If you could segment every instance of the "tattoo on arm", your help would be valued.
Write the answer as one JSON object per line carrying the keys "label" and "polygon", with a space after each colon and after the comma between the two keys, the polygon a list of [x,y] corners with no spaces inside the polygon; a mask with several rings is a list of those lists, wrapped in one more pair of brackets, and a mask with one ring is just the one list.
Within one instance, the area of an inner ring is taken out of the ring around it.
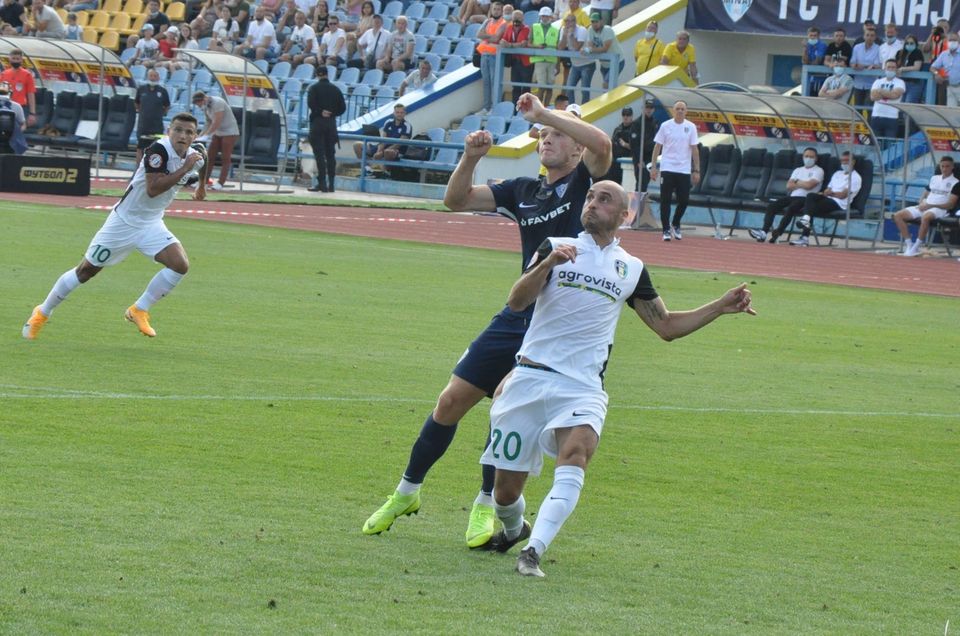
{"label": "tattoo on arm", "polygon": [[639,309],[643,316],[652,321],[662,321],[665,317],[663,312],[660,307],[660,304],[654,300],[641,300],[639,303]]}

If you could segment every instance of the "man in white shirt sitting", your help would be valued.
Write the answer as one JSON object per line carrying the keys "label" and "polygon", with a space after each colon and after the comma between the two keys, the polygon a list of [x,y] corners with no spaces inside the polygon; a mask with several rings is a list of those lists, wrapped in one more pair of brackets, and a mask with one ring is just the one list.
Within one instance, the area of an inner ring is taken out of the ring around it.
{"label": "man in white shirt sitting", "polygon": [[246,40],[240,51],[241,55],[250,59],[263,59],[272,60],[276,58],[279,51],[274,25],[267,18],[263,7],[257,6],[254,16],[254,20],[249,23]]}
{"label": "man in white shirt sitting", "polygon": [[790,242],[790,245],[807,247],[809,243],[809,236],[812,225],[812,216],[826,216],[834,212],[847,210],[854,199],[860,191],[862,184],[862,178],[854,169],[855,159],[848,150],[841,155],[841,169],[833,174],[827,188],[821,193],[811,193],[807,195],[804,203],[803,216],[797,220],[797,225],[802,231],[801,237]]}
{"label": "man in white shirt sitting", "polygon": [[[917,256],[928,233],[930,224],[933,220],[945,217],[955,208],[960,200],[960,182],[954,174],[954,161],[951,156],[943,155],[939,161],[940,173],[931,177],[928,187],[917,205],[907,207],[895,213],[893,219],[904,242],[903,256]],[[916,241],[911,241],[907,222],[920,218],[920,227]]]}
{"label": "man in white shirt sitting", "polygon": [[346,63],[347,58],[346,35],[345,31],[339,26],[339,18],[332,14],[327,21],[327,28],[320,40],[319,55],[319,60],[324,64],[338,67]]}
{"label": "man in white shirt sitting", "polygon": [[[761,229],[750,229],[748,234],[756,240],[762,243],[769,239],[769,243],[776,243],[779,236],[784,233],[792,218],[802,211],[807,194],[819,191],[824,179],[824,170],[816,164],[818,154],[814,148],[808,147],[803,152],[803,165],[794,170],[787,182],[786,189],[790,195],[774,200],[768,204]],[[776,230],[771,230],[774,218],[778,213],[783,215],[781,221]]]}

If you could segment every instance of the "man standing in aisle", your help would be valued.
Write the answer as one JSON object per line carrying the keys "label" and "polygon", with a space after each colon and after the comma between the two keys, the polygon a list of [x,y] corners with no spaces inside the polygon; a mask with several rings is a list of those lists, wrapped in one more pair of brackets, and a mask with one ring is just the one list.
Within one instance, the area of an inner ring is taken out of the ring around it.
{"label": "man standing in aisle", "polygon": [[318,81],[309,88],[307,95],[307,103],[310,115],[310,126],[309,141],[315,158],[317,170],[316,185],[307,189],[312,192],[334,192],[334,185],[336,169],[336,147],[339,142],[337,130],[337,118],[346,111],[345,99],[340,89],[329,81],[328,70],[325,65],[318,65],[317,70]]}
{"label": "man standing in aisle", "polygon": [[[655,143],[651,161],[650,178],[655,181],[662,175],[660,209],[663,241],[682,240],[681,221],[688,204],[691,187],[700,182],[700,159],[696,126],[685,119],[687,104],[679,100],[673,106],[673,118],[666,121],[661,125],[654,139]],[[677,197],[677,205],[671,225],[670,216],[674,192]],[[657,164],[662,152],[661,165]]]}

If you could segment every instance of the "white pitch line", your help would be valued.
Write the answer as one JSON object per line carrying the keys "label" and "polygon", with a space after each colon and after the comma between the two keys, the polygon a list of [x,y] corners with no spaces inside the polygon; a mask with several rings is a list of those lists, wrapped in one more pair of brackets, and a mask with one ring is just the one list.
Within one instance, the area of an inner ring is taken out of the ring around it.
{"label": "white pitch line", "polygon": [[[219,395],[166,395],[72,390],[55,387],[35,387],[0,384],[0,388],[9,389],[0,393],[1,399],[60,399],[113,400],[129,399],[163,401],[241,401],[298,402],[339,402],[412,403],[433,404],[435,400],[384,396],[347,396]],[[665,405],[614,404],[611,408],[657,412],[724,413],[767,415],[836,415],[852,417],[887,417],[960,418],[957,413],[910,412],[900,411],[856,411],[836,409],[771,409],[716,407],[697,407]]]}

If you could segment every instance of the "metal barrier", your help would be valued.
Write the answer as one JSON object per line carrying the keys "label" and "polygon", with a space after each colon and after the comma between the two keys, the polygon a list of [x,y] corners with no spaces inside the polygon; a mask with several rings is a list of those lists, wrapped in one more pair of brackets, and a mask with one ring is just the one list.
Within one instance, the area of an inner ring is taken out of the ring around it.
{"label": "metal barrier", "polygon": [[[502,95],[505,83],[509,87],[518,86],[534,89],[546,89],[551,90],[556,88],[556,84],[547,85],[534,83],[503,81],[504,55],[522,55],[545,56],[564,58],[590,58],[598,64],[606,61],[611,69],[619,69],[615,74],[610,72],[610,81],[607,90],[619,85],[619,76],[623,69],[621,62],[624,58],[616,53],[586,54],[576,51],[540,48],[516,48],[504,49],[498,46],[495,63],[495,73],[493,85],[493,95]],[[559,87],[561,91],[571,95],[571,101],[575,101],[569,91],[576,90],[576,86],[561,84]],[[591,88],[587,86],[586,91],[591,92]]]}
{"label": "metal barrier", "polygon": [[[936,104],[936,85],[930,72],[921,70],[902,73],[898,77],[904,80],[918,80],[924,82],[922,92],[924,104]],[[810,78],[825,77],[833,74],[833,68],[823,65],[802,65],[801,85],[806,93]],[[858,70],[847,68],[846,73],[852,76],[865,76],[882,77],[885,71],[881,69],[870,69]]]}

